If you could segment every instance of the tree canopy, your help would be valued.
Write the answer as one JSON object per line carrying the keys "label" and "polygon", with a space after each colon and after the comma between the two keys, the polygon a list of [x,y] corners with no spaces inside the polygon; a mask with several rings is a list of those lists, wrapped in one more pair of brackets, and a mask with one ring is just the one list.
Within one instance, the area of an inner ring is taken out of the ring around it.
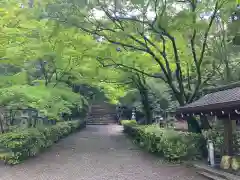
{"label": "tree canopy", "polygon": [[22,110],[30,108],[36,109],[42,115],[54,120],[62,120],[63,115],[71,115],[77,112],[81,114],[88,110],[88,103],[86,97],[82,96],[79,91],[73,91],[74,86],[84,84],[95,87],[104,93],[110,102],[117,103],[119,98],[124,95],[124,85],[120,87],[117,83],[124,77],[123,72],[102,67],[96,60],[98,50],[103,51],[105,45],[98,43],[94,37],[74,27],[62,25],[57,21],[47,18],[45,11],[45,6],[44,2],[39,3],[35,2],[31,6],[28,1],[20,3],[13,1],[1,1],[0,38],[1,36],[0,59],[0,76],[1,82],[0,86],[1,90],[0,100],[1,114],[5,109],[14,110]]}
{"label": "tree canopy", "polygon": [[[236,42],[239,32],[238,9],[234,0],[185,0],[181,1],[165,0],[142,0],[138,1],[132,0],[83,0],[79,1],[65,0],[24,1],[20,2],[1,0],[0,36],[1,40],[0,51],[0,74],[2,93],[2,103],[8,105],[22,99],[25,105],[42,110],[51,117],[57,117],[60,111],[70,113],[72,106],[80,107],[76,100],[83,103],[85,98],[79,95],[80,88],[75,87],[86,86],[93,87],[104,93],[108,100],[114,104],[118,103],[126,97],[130,99],[139,99],[147,119],[152,119],[152,111],[159,103],[162,110],[182,106],[195,100],[203,94],[206,88],[239,81],[239,47]],[[200,130],[195,119],[188,119],[189,126],[195,127],[195,131]],[[49,104],[50,108],[42,107],[44,103]],[[39,102],[45,96],[50,99]],[[56,104],[52,110],[51,103]]]}

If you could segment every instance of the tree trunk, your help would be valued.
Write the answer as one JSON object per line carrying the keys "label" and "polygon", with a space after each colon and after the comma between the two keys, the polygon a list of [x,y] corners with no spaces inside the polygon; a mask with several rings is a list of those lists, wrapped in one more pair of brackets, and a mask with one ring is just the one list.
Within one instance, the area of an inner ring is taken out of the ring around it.
{"label": "tree trunk", "polygon": [[28,128],[31,128],[32,126],[32,119],[33,118],[29,117],[27,119],[28,124]]}
{"label": "tree trunk", "polygon": [[149,100],[148,94],[148,90],[144,87],[143,86],[138,88],[141,98],[141,101],[143,108],[144,113],[146,117],[145,125],[146,124],[152,124],[152,111],[151,106]]}
{"label": "tree trunk", "polygon": [[33,126],[35,129],[37,122],[36,116],[33,120],[32,128]]}
{"label": "tree trunk", "polygon": [[10,119],[10,126],[13,126],[13,120],[14,119],[13,115],[14,117],[13,112],[14,111],[10,110],[10,117],[9,115]]}
{"label": "tree trunk", "polygon": [[1,113],[0,115],[0,129],[1,133],[4,133],[4,129],[3,125],[4,117]]}
{"label": "tree trunk", "polygon": [[[188,131],[191,132],[195,133],[199,133],[203,132],[201,130],[201,128],[195,117],[191,116],[187,116],[186,118],[188,126]],[[179,102],[180,106],[183,106],[187,104],[182,101],[179,101],[179,99],[184,99],[183,96],[183,94],[182,96],[181,94],[182,98],[177,98],[178,102]],[[176,97],[180,95],[178,95],[175,95]]]}
{"label": "tree trunk", "polygon": [[200,116],[201,126],[202,129],[206,130],[211,129],[211,127],[208,120],[207,116]]}
{"label": "tree trunk", "polygon": [[188,127],[188,131],[190,132],[197,133],[201,133],[202,132],[200,126],[195,117],[191,116],[190,116],[185,119],[187,119]]}
{"label": "tree trunk", "polygon": [[149,102],[148,94],[147,90],[143,90],[145,91],[141,93],[140,92],[142,101],[143,109],[144,113],[146,117],[146,124],[152,124],[152,113],[151,106]]}
{"label": "tree trunk", "polygon": [[145,124],[152,124],[152,111],[151,106],[149,100],[149,95],[148,90],[146,86],[146,82],[144,76],[142,76],[138,74],[137,73],[134,77],[133,75],[133,81],[135,85],[135,86],[138,90],[141,98],[141,103],[143,107],[143,109],[146,119]]}

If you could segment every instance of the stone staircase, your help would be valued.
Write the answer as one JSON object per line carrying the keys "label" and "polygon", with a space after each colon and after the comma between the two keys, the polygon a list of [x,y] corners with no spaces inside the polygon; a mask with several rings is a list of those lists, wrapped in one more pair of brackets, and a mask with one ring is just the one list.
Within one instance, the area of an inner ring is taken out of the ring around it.
{"label": "stone staircase", "polygon": [[87,120],[87,124],[90,125],[106,125],[116,123],[115,118],[116,113],[115,112],[115,108],[112,106],[106,103],[102,103],[104,104],[95,104],[91,106],[91,110],[88,115]]}

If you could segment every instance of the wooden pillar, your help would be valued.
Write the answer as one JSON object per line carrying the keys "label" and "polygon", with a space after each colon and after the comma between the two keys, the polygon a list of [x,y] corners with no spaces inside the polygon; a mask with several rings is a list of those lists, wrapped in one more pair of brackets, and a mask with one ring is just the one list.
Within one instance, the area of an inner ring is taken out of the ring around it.
{"label": "wooden pillar", "polygon": [[236,120],[232,120],[232,131],[233,133],[236,132],[236,126],[237,128],[236,123],[237,121]]}
{"label": "wooden pillar", "polygon": [[232,130],[233,132],[233,127],[231,119],[229,118],[230,119],[225,119],[223,120],[224,128],[224,155],[231,156],[233,155],[233,135]]}
{"label": "wooden pillar", "polygon": [[207,130],[211,128],[208,120],[208,117],[203,115],[200,115],[201,128]]}

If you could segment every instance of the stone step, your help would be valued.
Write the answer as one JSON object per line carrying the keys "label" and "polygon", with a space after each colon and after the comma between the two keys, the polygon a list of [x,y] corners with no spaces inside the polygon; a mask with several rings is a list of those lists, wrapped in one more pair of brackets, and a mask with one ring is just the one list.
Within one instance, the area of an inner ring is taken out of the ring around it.
{"label": "stone step", "polygon": [[92,118],[87,118],[87,120],[98,120],[102,121],[107,120],[115,120],[115,118],[111,117],[106,118],[105,116],[105,118],[97,117],[90,117]]}
{"label": "stone step", "polygon": [[113,120],[87,120],[87,122],[116,122]]}
{"label": "stone step", "polygon": [[89,122],[91,123],[87,123],[87,125],[104,125],[115,124],[113,123],[106,123],[96,122],[98,123],[91,122],[93,123]]}
{"label": "stone step", "polygon": [[105,113],[106,112],[112,113],[116,113],[116,111],[108,110],[107,109],[101,110],[91,109],[91,112],[99,112],[97,113],[101,112]]}
{"label": "stone step", "polygon": [[95,107],[92,107],[91,110],[102,111],[117,111],[114,109],[102,107],[97,107],[99,108]]}
{"label": "stone step", "polygon": [[91,108],[91,111],[101,111],[99,112],[104,111],[116,112],[114,111],[116,110],[109,109],[105,109],[103,108],[99,109],[101,108],[95,109]]}
{"label": "stone step", "polygon": [[90,125],[98,125],[111,124],[116,123],[115,119],[116,115],[115,108],[116,107],[110,106],[107,104],[95,104],[91,106],[91,112],[89,112],[87,119],[87,124]]}
{"label": "stone step", "polygon": [[115,121],[87,121],[87,123],[115,123]]}
{"label": "stone step", "polygon": [[102,119],[98,118],[90,118],[86,120],[91,121],[115,121],[115,119],[111,118],[106,118]]}
{"label": "stone step", "polygon": [[102,119],[107,118],[113,118],[117,116],[113,115],[88,115],[87,118],[98,118]]}
{"label": "stone step", "polygon": [[117,122],[115,121],[110,120],[106,121],[106,120],[103,121],[99,120],[101,121],[97,120],[93,120],[91,121],[87,120],[87,124],[114,124]]}
{"label": "stone step", "polygon": [[90,116],[116,116],[116,114],[112,114],[106,113],[105,114],[99,113],[100,114],[96,113],[91,113],[87,115]]}
{"label": "stone step", "polygon": [[115,119],[113,118],[87,118],[87,120],[92,121],[115,121]]}
{"label": "stone step", "polygon": [[116,119],[115,116],[88,116],[87,119],[102,119],[100,120],[107,119]]}
{"label": "stone step", "polygon": [[113,116],[103,116],[105,117],[101,116],[90,116],[86,118],[89,119],[98,119],[102,120],[107,119],[117,119]]}
{"label": "stone step", "polygon": [[93,104],[95,105],[91,105],[91,108],[104,108],[102,107],[106,108],[111,109],[116,109],[116,107],[106,105],[102,104],[104,105],[99,105]]}
{"label": "stone step", "polygon": [[206,172],[199,172],[197,173],[209,179],[214,180],[226,180],[226,179],[216,176]]}
{"label": "stone step", "polygon": [[[210,175],[209,174],[212,176],[218,177],[218,179],[216,180],[240,180],[240,176],[237,176],[230,173],[225,172],[221,170],[219,170],[215,168],[213,168],[205,164],[194,164],[193,167],[196,168],[196,169],[198,173],[202,173],[206,175]],[[209,177],[210,179],[212,178],[210,177]]]}
{"label": "stone step", "polygon": [[115,110],[107,109],[91,109],[92,112],[117,112]]}
{"label": "stone step", "polygon": [[95,111],[97,110],[91,110],[91,113],[115,113],[116,115],[116,112],[114,111],[100,110]]}
{"label": "stone step", "polygon": [[115,110],[109,109],[103,109],[105,108],[101,109],[95,109],[91,108],[91,111],[101,111],[99,112],[103,111],[116,112]]}
{"label": "stone step", "polygon": [[111,119],[106,120],[102,120],[95,119],[91,120],[87,120],[87,122],[115,122],[115,121]]}
{"label": "stone step", "polygon": [[111,121],[115,121],[112,119],[88,119],[86,120],[90,122],[91,121],[96,121],[101,122],[99,121],[103,122],[107,122],[106,121],[108,122]]}

